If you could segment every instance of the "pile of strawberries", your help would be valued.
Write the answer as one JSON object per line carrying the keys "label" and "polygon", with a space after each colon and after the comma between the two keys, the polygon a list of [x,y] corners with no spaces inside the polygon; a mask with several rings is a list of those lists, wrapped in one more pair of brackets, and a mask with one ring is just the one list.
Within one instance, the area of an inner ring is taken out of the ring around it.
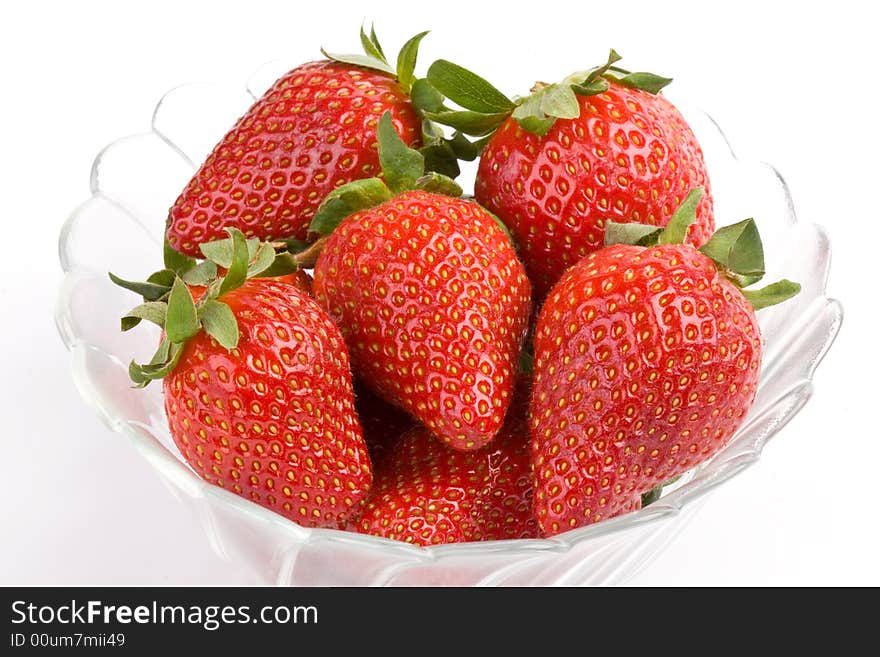
{"label": "pile of strawberries", "polygon": [[[201,477],[306,526],[357,531],[421,545],[548,536],[638,509],[656,496],[659,487],[714,455],[729,441],[754,400],[763,346],[754,311],[797,294],[798,285],[787,281],[748,290],[763,274],[764,262],[758,230],[750,219],[716,230],[709,177],[695,135],[661,90],[671,80],[619,68],[614,50],[605,63],[554,84],[538,83],[526,97],[510,99],[482,78],[446,60],[435,61],[422,78],[414,74],[421,33],[406,43],[392,66],[374,33],[361,33],[364,55],[336,55],[292,69],[277,81],[224,136],[173,204],[168,215],[163,269],[141,282],[112,279],[144,298],[121,322],[126,331],[145,319],[162,327],[162,340],[151,362],[129,366],[138,387],[161,378],[170,431],[184,458]],[[480,159],[473,197],[461,197],[458,161]]]}

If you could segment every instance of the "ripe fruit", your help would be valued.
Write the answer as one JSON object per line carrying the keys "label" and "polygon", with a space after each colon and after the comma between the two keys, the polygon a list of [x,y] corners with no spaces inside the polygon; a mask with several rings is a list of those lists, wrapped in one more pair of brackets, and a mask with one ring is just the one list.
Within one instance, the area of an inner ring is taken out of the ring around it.
{"label": "ripe fruit", "polygon": [[225,227],[237,227],[249,238],[264,240],[306,239],[308,225],[322,199],[341,184],[379,174],[375,132],[378,119],[386,111],[391,113],[394,126],[407,144],[418,146],[422,144],[422,118],[409,97],[420,34],[404,46],[397,70],[390,68],[373,34],[369,39],[361,32],[368,56],[333,56],[327,60],[303,64],[286,73],[243,115],[213,150],[170,209],[166,235],[171,247],[187,255],[200,257],[199,245],[225,237]]}
{"label": "ripe fruit", "polygon": [[295,286],[308,296],[312,296],[312,278],[306,271],[300,270],[283,276],[277,277]]}
{"label": "ripe fruit", "polygon": [[376,469],[375,483],[356,526],[357,531],[425,546],[457,542],[538,537],[537,524],[532,513],[532,494],[525,398],[521,398],[511,409],[510,417],[495,442],[477,451],[465,452],[453,450],[435,440],[422,426],[410,430],[389,453],[388,460]]}
{"label": "ripe fruit", "polygon": [[[165,329],[162,344],[151,364],[130,366],[133,381],[141,385],[162,377],[165,406],[171,435],[184,458],[202,478],[255,502],[305,526],[339,528],[358,509],[372,482],[372,470],[355,409],[349,363],[340,332],[321,307],[302,290],[300,278],[247,278],[248,248],[240,231],[233,236],[235,254],[224,277],[206,282],[196,303],[180,276],[175,274],[171,288],[163,300],[148,301],[127,316],[155,321]],[[271,249],[261,265],[258,256],[251,265],[252,276],[271,259]]]}
{"label": "ripe fruit", "polygon": [[[527,97],[510,100],[482,78],[440,59],[422,80],[413,74],[422,33],[405,44],[393,69],[374,35],[360,33],[365,55],[334,55],[290,70],[241,118],[215,148],[168,213],[164,268],[142,284],[112,279],[145,299],[121,320],[125,331],[146,318],[164,330],[152,361],[129,366],[136,386],[162,378],[169,429],[183,457],[201,477],[307,526],[346,529],[422,545],[549,536],[641,508],[657,498],[663,485],[717,453],[730,440],[754,400],[761,357],[761,338],[754,310],[796,294],[798,286],[785,280],[757,291],[745,289],[764,274],[760,241],[751,219],[712,233],[714,222],[708,175],[697,140],[675,107],[659,93],[670,80],[617,68],[614,50],[605,65],[574,74],[557,84],[538,83]],[[474,160],[482,152],[473,201],[460,198],[456,159]],[[433,122],[457,129],[448,139]],[[313,281],[301,269],[314,267]]]}
{"label": "ripe fruit", "polygon": [[292,285],[258,278],[222,297],[238,318],[242,334],[238,347],[229,352],[204,332],[187,341],[176,367],[164,378],[165,406],[172,435],[184,458],[203,478],[273,510],[305,526],[338,527],[369,489],[371,478],[370,464],[354,407],[347,359],[339,332],[322,310]]}
{"label": "ripe fruit", "polygon": [[354,389],[355,399],[355,406],[360,422],[364,438],[374,470],[390,451],[404,433],[414,426],[415,422],[412,417],[400,409],[388,403],[371,391],[368,386],[355,381]]}
{"label": "ripe fruit", "polygon": [[[718,453],[732,436],[754,400],[761,358],[761,338],[753,307],[775,303],[797,292],[798,286],[784,281],[757,291],[742,291],[734,281],[754,283],[763,272],[763,256],[752,220],[719,230],[700,252],[691,245],[678,243],[692,220],[697,197],[693,193],[665,231],[642,232],[638,240],[652,234],[660,243],[650,247],[615,244],[590,254],[565,273],[550,293],[538,317],[534,343],[534,377],[530,411],[536,514],[542,530],[549,535],[616,515],[636,497]],[[612,225],[615,236],[632,230],[633,226]]]}
{"label": "ripe fruit", "polygon": [[[493,218],[474,202],[422,190],[401,191],[394,197],[381,180],[356,182],[325,202],[311,229],[322,231],[321,223],[326,213],[334,213],[336,199],[348,204],[365,196],[368,207],[347,216],[325,238],[314,269],[314,295],[338,324],[347,343],[355,375],[383,398],[407,411],[444,442],[456,449],[475,450],[489,442],[500,428],[511,399],[513,383],[530,306],[530,292],[527,277],[506,234]],[[403,190],[405,181],[423,181],[434,187],[437,177],[422,177],[420,155],[401,144],[386,114],[380,125],[380,159],[397,162],[414,155],[411,172],[384,167],[385,180]]]}
{"label": "ripe fruit", "polygon": [[[705,189],[688,241],[698,246],[706,241],[714,228],[709,179],[699,144],[681,114],[658,90],[670,80],[639,73],[620,76],[609,67],[619,58],[614,51],[605,66],[571,76],[558,85],[537,84],[532,95],[496,115],[502,120],[482,152],[474,190],[476,200],[504,222],[513,235],[533,285],[536,300],[542,299],[566,269],[603,244],[605,222],[634,222],[664,227],[689,191],[697,186]],[[460,72],[443,62],[433,64],[427,78],[438,84],[443,92],[457,100]],[[431,118],[445,123],[442,113]]]}
{"label": "ripe fruit", "polygon": [[314,295],[339,325],[349,348],[355,373],[381,396],[408,411],[446,443],[458,449],[478,449],[494,437],[501,425],[510,401],[517,360],[530,307],[529,282],[508,238],[489,215],[475,203],[437,194],[415,191],[403,193],[374,208],[354,214],[342,222],[327,240],[315,266]]}

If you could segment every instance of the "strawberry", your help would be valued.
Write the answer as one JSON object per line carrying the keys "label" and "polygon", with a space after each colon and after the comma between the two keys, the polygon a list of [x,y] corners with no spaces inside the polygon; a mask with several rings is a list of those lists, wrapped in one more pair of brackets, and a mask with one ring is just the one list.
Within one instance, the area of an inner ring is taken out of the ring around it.
{"label": "strawberry", "polygon": [[[531,95],[514,103],[483,80],[442,59],[432,65],[427,78],[444,93],[471,110],[485,112],[489,122],[474,126],[470,111],[463,125],[460,111],[430,115],[436,121],[481,133],[494,130],[481,155],[474,190],[476,200],[506,223],[514,237],[531,280],[536,300],[542,299],[565,270],[587,254],[602,246],[606,222],[636,222],[664,227],[692,187],[706,189],[687,240],[698,246],[707,240],[714,226],[709,180],[700,146],[683,116],[659,91],[672,80],[644,73],[627,73],[612,65],[620,58],[613,50],[606,65],[570,76],[560,84],[537,84]],[[476,101],[472,96],[474,88],[483,91]]]}
{"label": "strawberry", "polygon": [[409,97],[416,81],[413,74],[419,43],[426,33],[415,36],[402,48],[396,69],[390,67],[373,32],[369,38],[361,30],[361,36],[367,55],[327,55],[328,59],[299,65],[281,77],[235,124],[211,152],[169,211],[166,235],[171,247],[189,256],[200,256],[199,245],[225,237],[225,227],[238,227],[246,236],[267,240],[306,239],[308,225],[320,201],[335,188],[350,181],[379,174],[375,134],[378,117],[389,111],[396,130],[408,145],[437,148],[443,141],[429,135],[423,139],[422,116]]}
{"label": "strawberry", "polygon": [[536,516],[543,531],[549,535],[623,513],[641,495],[712,457],[729,441],[754,401],[763,344],[754,310],[786,299],[800,289],[786,280],[758,290],[741,290],[740,286],[756,282],[763,273],[763,254],[754,221],[748,220],[719,230],[700,250],[682,242],[695,217],[701,190],[693,190],[665,229],[633,224],[609,224],[605,239],[611,243],[624,239],[654,246],[614,244],[592,253],[568,270],[553,288],[539,313],[534,341],[534,377],[530,411]]}
{"label": "strawberry", "polygon": [[511,408],[510,415],[498,437],[492,444],[475,451],[465,452],[454,450],[433,439],[423,427],[417,427],[406,433],[389,454],[386,462],[377,467],[375,484],[367,500],[363,513],[355,524],[357,531],[425,546],[457,542],[538,537],[537,524],[532,512],[531,470],[526,416],[527,398],[521,396]]}
{"label": "strawberry", "polygon": [[477,449],[491,440],[500,427],[510,399],[512,381],[529,307],[529,283],[505,234],[476,203],[425,192],[405,192],[373,209],[357,213],[344,221],[326,243],[315,267],[315,295],[342,329],[351,353],[353,368],[378,394],[407,410],[449,444],[459,449]]}
{"label": "strawberry", "polygon": [[380,398],[367,386],[355,381],[354,389],[355,395],[355,406],[360,422],[365,442],[374,468],[380,463],[391,450],[401,436],[415,424],[411,416]]}
{"label": "strawberry", "polygon": [[[457,449],[475,450],[489,442],[500,428],[511,399],[513,382],[530,306],[529,281],[506,234],[491,216],[476,203],[425,189],[445,189],[461,193],[451,180],[436,175],[423,176],[422,156],[399,141],[387,113],[379,124],[380,157],[390,189],[379,179],[354,183],[324,201],[311,229],[326,234],[314,268],[314,294],[340,327],[351,355],[353,372],[380,396],[410,413],[442,441]],[[405,161],[403,169],[393,168]]]}
{"label": "strawberry", "polygon": [[309,273],[303,270],[299,270],[289,274],[277,277],[295,286],[302,292],[308,296],[312,296],[312,278]]}
{"label": "strawberry", "polygon": [[[312,278],[308,272],[304,270],[298,270],[296,271],[281,275],[273,278],[278,281],[292,285],[301,292],[310,297],[312,296]],[[191,295],[195,298],[200,297],[206,290],[205,286],[195,285],[188,285]],[[226,270],[222,267],[217,267],[217,274],[224,277]]]}
{"label": "strawberry", "polygon": [[[240,232],[233,230],[230,240],[202,245],[206,254],[216,258],[182,272],[168,269],[151,279],[157,290],[122,281],[125,286],[145,294],[147,301],[123,318],[123,329],[129,329],[141,319],[152,320],[163,328],[163,341],[150,364],[129,366],[131,377],[140,387],[161,378],[170,432],[185,461],[205,480],[255,502],[305,526],[339,528],[358,509],[372,482],[372,470],[355,409],[349,362],[341,333],[320,306],[303,289],[303,277],[252,278],[269,270],[275,252],[267,245],[252,250]],[[217,265],[227,270],[223,277],[212,276]]]}

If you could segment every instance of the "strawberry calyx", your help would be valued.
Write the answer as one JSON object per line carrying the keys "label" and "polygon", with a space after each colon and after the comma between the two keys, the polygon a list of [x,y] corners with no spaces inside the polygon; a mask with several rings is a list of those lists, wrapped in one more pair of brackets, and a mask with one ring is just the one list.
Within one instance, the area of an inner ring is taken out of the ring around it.
{"label": "strawberry calyx", "polygon": [[[352,214],[378,206],[404,192],[416,190],[461,199],[463,190],[452,178],[441,173],[427,169],[427,157],[420,151],[411,148],[404,143],[393,126],[390,113],[386,112],[378,122],[377,131],[378,150],[382,176],[352,181],[339,187],[326,196],[317,209],[308,230],[318,237],[309,248],[296,256],[301,266],[309,267],[313,266],[326,240],[342,221]],[[483,208],[504,233],[515,248],[516,244],[508,228],[497,216]]]}
{"label": "strawberry calyx", "polygon": [[347,217],[357,212],[375,207],[408,190],[423,190],[455,197],[461,196],[463,189],[451,178],[438,172],[426,171],[426,158],[420,151],[407,147],[393,126],[390,113],[386,112],[379,121],[377,131],[379,158],[383,176],[356,180],[339,187],[326,196],[316,211],[309,228],[310,232],[326,238]]}
{"label": "strawberry calyx", "polygon": [[[356,180],[340,186],[325,197],[317,209],[308,230],[319,236],[309,249],[310,255],[316,258],[324,241],[345,218],[357,212],[375,207],[406,191],[416,190],[458,198],[462,196],[463,190],[452,178],[436,171],[430,171],[427,167],[428,158],[420,151],[411,148],[404,143],[393,126],[390,113],[386,112],[381,118],[377,127],[377,139],[382,178],[378,177]],[[510,241],[514,243],[513,237],[503,222],[495,215],[486,211],[503,231]],[[314,260],[310,257],[308,262],[314,265]],[[304,253],[299,257],[305,262]]]}
{"label": "strawberry calyx", "polygon": [[374,69],[396,77],[399,84],[407,93],[411,92],[415,77],[414,73],[421,40],[430,32],[424,31],[410,38],[402,47],[397,57],[396,66],[390,64],[377,37],[374,26],[372,26],[368,36],[362,25],[360,32],[360,39],[364,54],[346,54],[330,53],[321,47],[321,53],[329,59],[339,62]]}
{"label": "strawberry calyx", "polygon": [[[441,59],[432,63],[427,72],[427,80],[441,100],[434,99],[433,106],[421,108],[425,116],[436,123],[449,126],[466,135],[484,139],[474,143],[478,147],[510,116],[525,130],[539,136],[546,135],[557,119],[574,119],[580,115],[580,106],[577,97],[601,94],[613,83],[657,94],[673,80],[652,73],[631,71],[615,66],[622,57],[612,49],[605,63],[587,70],[573,73],[558,83],[536,83],[528,96],[509,98],[482,77],[452,62]],[[464,109],[452,109],[442,103],[443,96]]]}
{"label": "strawberry calyx", "polygon": [[[698,250],[713,261],[722,275],[736,285],[755,310],[781,303],[799,293],[801,286],[797,283],[784,279],[757,289],[744,289],[761,280],[766,272],[763,247],[757,225],[752,217],[737,223],[719,228]],[[605,222],[605,245],[622,244],[649,246],[684,243],[689,228],[696,220],[696,210],[704,190],[697,186],[686,196],[665,227],[633,223]]]}
{"label": "strawberry calyx", "polygon": [[422,145],[419,151],[424,157],[426,170],[440,173],[451,178],[457,177],[460,172],[458,160],[473,161],[482,149],[475,146],[461,132],[455,132],[452,137],[446,137],[442,129],[428,117],[429,113],[436,111],[442,106],[442,97],[425,78],[419,78],[415,73],[420,42],[430,31],[424,31],[412,37],[401,47],[394,66],[389,62],[379,41],[373,25],[368,35],[362,26],[360,32],[360,39],[364,54],[347,54],[331,53],[322,48],[320,53],[334,61],[369,68],[395,77],[398,83],[410,97],[414,107],[422,118]]}
{"label": "strawberry calyx", "polygon": [[[129,366],[129,375],[136,387],[145,387],[150,381],[163,378],[173,370],[188,340],[203,330],[229,352],[237,347],[240,336],[237,320],[230,306],[221,300],[225,294],[241,287],[250,278],[281,276],[302,267],[294,254],[277,254],[273,245],[254,239],[248,240],[237,228],[226,228],[231,237],[200,245],[206,259],[200,262],[177,252],[165,243],[165,268],[150,275],[145,282],[126,281],[109,272],[110,279],[116,284],[142,296],[143,302],[121,317],[121,331],[129,331],[146,319],[163,329],[162,341],[150,361],[143,364],[132,361]],[[193,295],[193,287],[205,290],[197,300]]]}

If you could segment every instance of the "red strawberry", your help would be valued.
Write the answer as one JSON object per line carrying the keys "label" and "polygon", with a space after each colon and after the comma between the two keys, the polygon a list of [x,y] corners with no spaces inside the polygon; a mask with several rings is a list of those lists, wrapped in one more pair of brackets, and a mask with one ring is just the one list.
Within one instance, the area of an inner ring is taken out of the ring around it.
{"label": "red strawberry", "polygon": [[369,387],[356,381],[354,387],[356,409],[371,462],[375,468],[385,457],[404,433],[414,426],[413,418],[398,408],[388,403],[371,391]]}
{"label": "red strawberry", "polygon": [[[699,197],[690,194],[685,205],[659,237],[659,245],[647,247],[616,244],[592,253],[565,273],[549,295],[539,315],[535,337],[534,381],[530,409],[536,516],[543,531],[550,535],[625,512],[638,496],[713,456],[730,440],[754,400],[761,358],[761,336],[753,308],[775,303],[797,292],[798,286],[784,281],[755,292],[741,289],[734,282],[752,283],[763,273],[763,257],[757,232],[751,220],[720,230],[701,251],[681,242]],[[615,235],[633,230],[632,226],[612,225]],[[649,226],[636,238],[645,240]]]}
{"label": "red strawberry", "polygon": [[[237,254],[224,277],[195,288],[201,296],[196,303],[180,276],[174,276],[169,291],[133,310],[123,321],[123,328],[130,328],[132,318],[152,320],[164,327],[163,344],[149,365],[131,365],[132,379],[141,386],[162,376],[169,430],[183,457],[201,477],[306,526],[340,528],[359,507],[371,485],[372,470],[355,409],[349,362],[340,331],[317,303],[302,291],[299,277],[247,278],[248,250],[241,232],[233,238]],[[254,276],[262,266],[258,258],[250,265]]]}
{"label": "red strawberry", "polygon": [[388,455],[388,461],[376,469],[376,480],[363,512],[356,524],[357,531],[425,546],[456,542],[539,537],[532,509],[532,490],[525,403],[517,403],[511,410],[511,415],[494,443],[477,451],[463,452],[450,449],[432,438],[424,428],[418,427],[408,432]]}
{"label": "red strawberry", "polygon": [[307,271],[300,270],[277,278],[295,286],[307,295],[312,297],[312,278]]}
{"label": "red strawberry", "polygon": [[[366,200],[366,208],[343,218],[324,241],[314,269],[314,295],[341,327],[356,375],[382,397],[409,412],[439,438],[456,449],[474,450],[488,443],[500,429],[511,398],[519,354],[530,308],[529,281],[506,234],[491,216],[476,203],[443,194],[421,191],[401,191],[394,197],[380,180],[355,182],[326,201],[311,227],[321,233],[325,215],[339,219],[337,209]],[[421,156],[399,142],[387,114],[380,124],[380,156],[384,163],[410,160],[407,172],[384,168],[385,177],[396,191],[414,183],[448,188],[452,181],[438,176],[423,176]]]}
{"label": "red strawberry", "polygon": [[384,398],[405,409],[449,445],[462,450],[478,449],[491,440],[500,428],[510,400],[519,351],[530,307],[529,282],[508,238],[489,215],[475,203],[437,194],[415,191],[403,193],[378,206],[349,216],[329,237],[315,266],[314,295],[340,326],[350,351],[354,372]]}
{"label": "red strawberry", "polygon": [[199,245],[225,237],[225,227],[237,227],[247,236],[264,240],[305,239],[309,223],[319,203],[329,192],[349,181],[378,175],[379,169],[375,135],[377,121],[384,112],[390,112],[396,129],[407,144],[418,146],[422,140],[422,119],[409,98],[418,43],[424,34],[417,36],[406,45],[397,72],[390,68],[374,36],[368,39],[361,33],[369,56],[331,56],[335,59],[306,63],[286,73],[241,117],[210,154],[169,211],[166,237],[173,248],[187,255],[200,257]]}
{"label": "red strawberry", "polygon": [[[535,299],[542,299],[566,269],[603,244],[605,222],[636,222],[664,227],[691,188],[700,186],[706,190],[688,240],[698,246],[706,241],[714,227],[709,181],[700,146],[681,114],[658,90],[670,80],[639,73],[620,76],[608,70],[619,57],[612,51],[608,65],[568,77],[562,84],[537,85],[533,95],[495,115],[502,121],[482,151],[475,187],[475,199],[501,219],[512,232],[533,285]],[[437,83],[443,92],[457,100],[456,78],[450,79],[448,63],[433,64],[427,78]],[[436,120],[456,125],[456,120],[444,121],[442,113]],[[468,97],[459,101],[469,105]]]}

